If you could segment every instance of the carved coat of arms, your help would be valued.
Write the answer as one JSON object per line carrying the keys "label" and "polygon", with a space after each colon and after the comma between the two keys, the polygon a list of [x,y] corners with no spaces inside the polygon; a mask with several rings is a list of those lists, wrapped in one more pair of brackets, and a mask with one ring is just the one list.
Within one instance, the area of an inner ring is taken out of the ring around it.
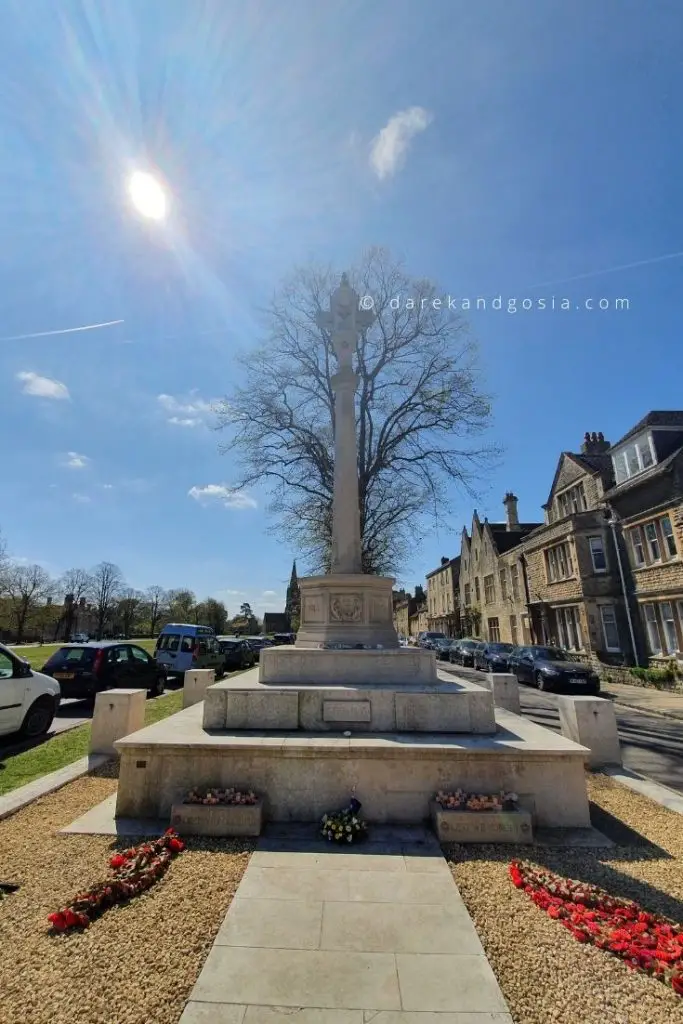
{"label": "carved coat of arms", "polygon": [[331,596],[330,607],[330,615],[332,620],[342,622],[357,622],[362,621],[362,599],[359,595],[349,594]]}

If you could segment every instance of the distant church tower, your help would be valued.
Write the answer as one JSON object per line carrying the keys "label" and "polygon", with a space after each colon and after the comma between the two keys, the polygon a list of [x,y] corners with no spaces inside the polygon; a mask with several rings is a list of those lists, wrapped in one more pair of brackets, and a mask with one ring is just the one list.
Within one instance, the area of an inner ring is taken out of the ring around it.
{"label": "distant church tower", "polygon": [[294,619],[298,620],[300,616],[300,593],[296,566],[296,562],[294,559],[289,585],[287,589],[286,595],[285,614],[291,624]]}

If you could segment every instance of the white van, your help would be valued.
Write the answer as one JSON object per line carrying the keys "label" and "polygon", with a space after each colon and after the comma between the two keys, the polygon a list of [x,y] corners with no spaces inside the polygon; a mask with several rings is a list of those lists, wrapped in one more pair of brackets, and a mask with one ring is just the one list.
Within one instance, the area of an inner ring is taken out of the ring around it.
{"label": "white van", "polygon": [[223,677],[225,658],[220,649],[213,628],[191,624],[170,623],[163,627],[156,643],[155,658],[158,665],[166,670],[169,676],[182,676],[187,671],[195,669],[214,669],[217,679]]}

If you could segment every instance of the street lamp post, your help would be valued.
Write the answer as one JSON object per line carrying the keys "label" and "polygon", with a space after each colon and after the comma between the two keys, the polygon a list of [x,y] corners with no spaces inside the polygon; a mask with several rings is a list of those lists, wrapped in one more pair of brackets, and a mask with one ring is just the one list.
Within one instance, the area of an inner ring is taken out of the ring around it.
{"label": "street lamp post", "polygon": [[614,509],[608,507],[608,514],[607,521],[612,531],[613,541],[619,572],[624,603],[632,648],[633,659],[635,664],[638,664],[638,651],[636,643],[630,605],[629,596],[627,591],[617,532],[617,527],[620,521],[618,514]]}

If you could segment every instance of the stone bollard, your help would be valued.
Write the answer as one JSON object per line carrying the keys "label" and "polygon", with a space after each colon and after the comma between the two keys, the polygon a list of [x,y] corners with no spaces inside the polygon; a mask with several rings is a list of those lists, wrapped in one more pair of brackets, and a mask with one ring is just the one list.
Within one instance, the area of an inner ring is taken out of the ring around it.
{"label": "stone bollard", "polygon": [[622,761],[614,707],[609,700],[596,697],[563,695],[558,697],[561,731],[563,736],[588,748],[591,752],[588,761],[589,767],[594,768],[610,764],[621,765]]}
{"label": "stone bollard", "polygon": [[486,678],[487,688],[492,692],[494,705],[509,711],[520,716],[521,712],[518,681],[512,673],[487,673]]}
{"label": "stone bollard", "polygon": [[146,689],[111,689],[99,692],[96,696],[91,728],[90,753],[118,755],[113,743],[118,740],[142,729],[145,723],[145,708],[147,693]]}
{"label": "stone bollard", "polygon": [[183,707],[187,708],[199,702],[204,700],[207,687],[213,684],[215,680],[215,671],[210,669],[187,670],[184,674],[183,699]]}

